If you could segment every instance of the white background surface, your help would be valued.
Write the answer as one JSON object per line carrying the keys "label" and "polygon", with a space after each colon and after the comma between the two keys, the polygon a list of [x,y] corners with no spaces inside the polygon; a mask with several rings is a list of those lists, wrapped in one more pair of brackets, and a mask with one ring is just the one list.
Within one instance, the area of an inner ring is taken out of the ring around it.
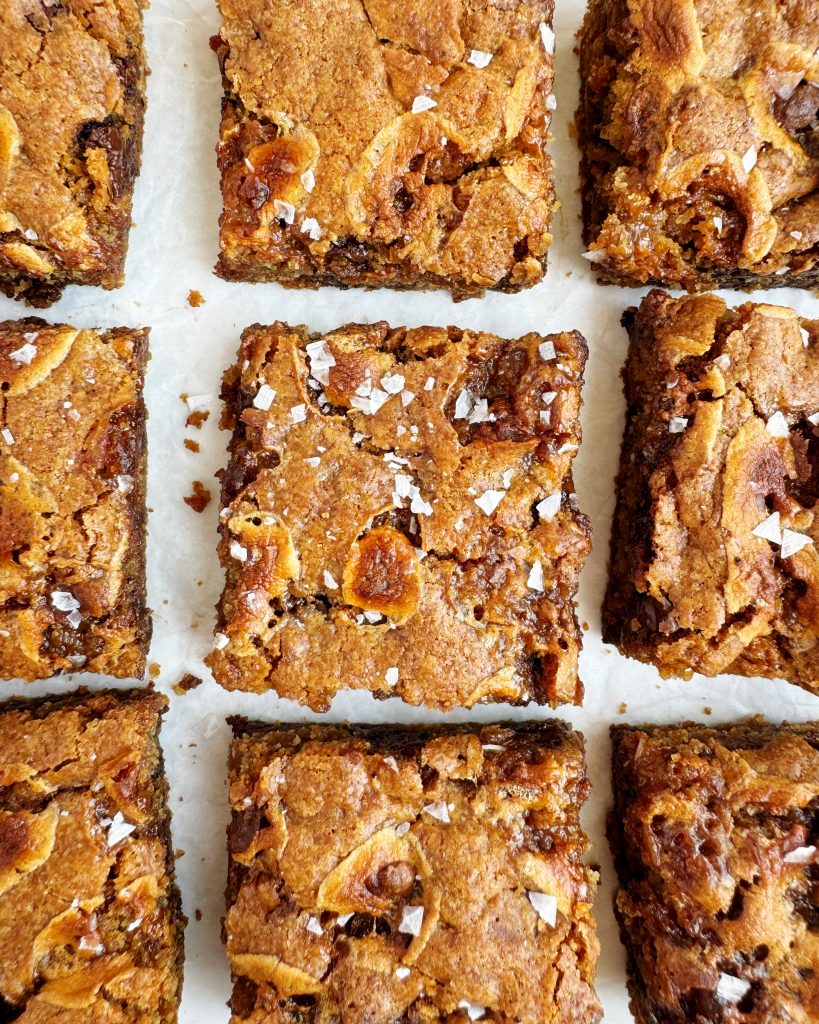
{"label": "white background surface", "polygon": [[[611,909],[614,878],[604,834],[604,816],[610,800],[608,725],[613,722],[724,721],[754,713],[795,720],[819,719],[819,698],[779,682],[732,678],[662,681],[654,669],[628,660],[600,642],[600,615],[624,405],[618,376],[627,346],[619,315],[644,292],[598,286],[581,254],[576,146],[568,132],[577,98],[577,66],[572,47],[583,9],[581,0],[556,0],[556,112],[551,149],[562,208],[556,215],[547,277],[538,287],[517,295],[492,295],[454,305],[447,293],[287,291],[276,285],[238,285],[213,277],[220,203],[215,158],[221,91],[217,62],[207,43],[219,24],[213,0],[155,0],[145,19],[150,76],[143,170],[137,184],[126,287],[117,292],[72,287],[44,316],[80,326],[149,325],[152,329],[146,396],[149,413],[149,600],[155,615],[150,660],[162,666],[157,685],[172,698],[163,731],[176,848],[185,851],[176,868],[187,915],[185,982],[181,1018],[182,1024],[221,1024],[228,1019],[229,974],[219,938],[226,867],[224,830],[227,820],[225,764],[229,732],[223,716],[232,713],[293,722],[319,717],[274,695],[229,694],[216,685],[200,661],[208,649],[222,574],[215,554],[218,486],[212,475],[224,462],[228,435],[218,430],[220,376],[235,356],[241,330],[248,324],[282,319],[322,331],[350,321],[388,320],[397,325],[451,324],[484,329],[512,338],[528,331],[581,330],[590,345],[582,420],[584,438],[574,471],[581,507],[592,519],[595,549],[582,576],[578,617],[588,624],[580,669],[586,688],[585,707],[556,712],[585,733],[593,792],[583,818],[592,841],[591,861],[601,866],[602,882],[596,906],[602,950],[597,981],[608,1024],[630,1022],[624,982],[624,960]],[[446,717],[358,694],[338,696],[326,720],[384,721],[481,720],[550,716],[548,708],[481,707]],[[210,395],[211,417],[201,432],[186,428],[181,392]],[[80,682],[99,687],[104,679],[81,676],[5,689],[32,696],[71,688]],[[819,301],[812,293],[781,289],[766,297],[819,317]],[[181,502],[197,478],[213,491],[214,501],[201,516]],[[169,689],[187,670],[206,679],[204,684],[181,698]],[[32,312],[0,295],[0,319]],[[192,310],[186,300],[190,288],[201,290],[207,305]],[[183,448],[185,435],[202,443],[200,455]]]}

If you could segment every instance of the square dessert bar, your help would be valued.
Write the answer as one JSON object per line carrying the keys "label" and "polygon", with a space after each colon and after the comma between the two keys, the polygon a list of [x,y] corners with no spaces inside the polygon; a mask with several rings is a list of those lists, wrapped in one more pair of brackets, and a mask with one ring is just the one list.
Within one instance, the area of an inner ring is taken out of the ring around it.
{"label": "square dessert bar", "polygon": [[613,807],[608,830],[620,882],[614,907],[627,953],[631,1007],[637,1024],[722,1024],[742,1021],[751,1024],[815,1020],[819,1004],[817,871],[819,834],[819,724],[772,726],[758,719],[714,729],[690,723],[678,726],[613,727]]}
{"label": "square dessert bar", "polygon": [[145,521],[146,429],[142,392],[149,329],[86,330],[30,319],[0,322],[0,678],[40,679],[60,672],[93,671],[120,677],[142,677],[151,634],[151,617],[145,606]]}
{"label": "square dessert bar", "polygon": [[697,291],[715,287],[768,288],[779,286],[817,287],[819,280],[819,44],[815,4],[808,0],[726,0],[722,4],[706,0],[591,0],[579,36],[581,95],[577,124],[582,153],[581,176],[586,253],[602,282],[630,285],[657,283]]}
{"label": "square dessert bar", "polygon": [[149,690],[89,693],[31,701],[12,701],[0,706],[0,1017],[5,1020],[74,1024],[175,1024],[182,980],[184,920],[176,887],[161,751],[157,736],[167,699]]}
{"label": "square dessert bar", "polygon": [[282,323],[245,330],[236,366],[225,376],[223,425],[234,429],[229,466],[223,476],[219,555],[227,574],[214,650],[207,660],[216,678],[225,688],[277,693],[324,711],[338,691],[350,687],[446,710],[485,701],[578,703],[583,695],[576,671],[580,639],[573,603],[579,571],[589,547],[589,521],[577,511],[570,468],[580,440],[578,417],[586,346],[580,334],[528,335],[515,341],[453,328],[390,329],[385,323],[348,325],[320,336]]}
{"label": "square dessert bar", "polygon": [[0,7],[0,291],[38,307],[52,304],[68,284],[89,284],[111,289],[121,286],[131,220],[132,193],[140,162],[145,101],[146,69],[142,33],[142,0],[6,0]]}
{"label": "square dessert bar", "polygon": [[224,936],[234,981],[231,1022],[343,1020],[349,1024],[386,1024],[393,1021],[518,1021],[527,1024],[596,1024],[603,1016],[593,987],[598,945],[591,908],[597,877],[581,860],[589,844],[579,825],[579,811],[588,793],[582,737],[560,722],[424,729],[333,727],[270,728],[235,719],[229,766],[232,819],[228,830],[229,870]]}
{"label": "square dessert bar", "polygon": [[677,299],[655,290],[623,319],[632,340],[624,373],[628,410],[617,489],[618,497],[612,534],[609,584],[603,611],[603,638],[629,656],[655,664],[664,676],[725,673],[782,678],[819,693],[819,559],[817,555],[819,479],[819,321],[802,319],[791,309],[749,302],[732,311],[715,294]]}
{"label": "square dessert bar", "polygon": [[223,196],[218,275],[235,281],[279,281],[289,286],[447,287],[457,299],[491,289],[513,292],[538,282],[544,275],[554,197],[550,159],[546,152],[552,108],[553,0],[506,0],[502,3],[465,3],[451,0],[219,0],[223,27],[212,43],[223,71],[224,95],[218,156]]}

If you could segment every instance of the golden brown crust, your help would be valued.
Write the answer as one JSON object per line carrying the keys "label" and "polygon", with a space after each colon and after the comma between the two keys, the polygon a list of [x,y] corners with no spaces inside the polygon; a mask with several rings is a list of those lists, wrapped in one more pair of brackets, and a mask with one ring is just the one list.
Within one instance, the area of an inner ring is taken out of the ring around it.
{"label": "golden brown crust", "polygon": [[385,323],[346,326],[322,336],[281,323],[245,330],[236,367],[225,376],[225,425],[235,427],[229,467],[223,477],[220,558],[228,576],[219,611],[217,646],[207,660],[218,682],[230,689],[276,692],[320,710],[343,688],[367,689],[380,696],[397,694],[410,703],[447,708],[487,701],[578,703],[583,693],[576,674],[580,637],[573,606],[579,571],[589,546],[587,518],[576,511],[570,468],[580,439],[578,416],[586,347],[579,334],[527,335],[515,342],[452,328],[390,329]]}
{"label": "golden brown crust", "polygon": [[577,121],[583,156],[581,168],[585,239],[601,282],[628,284],[656,283],[696,290],[726,286],[766,288],[792,284],[811,289],[819,284],[819,142],[816,128],[819,105],[819,34],[813,0],[730,0],[592,0],[580,32],[581,100]]}
{"label": "golden brown crust", "polygon": [[596,875],[581,863],[588,843],[579,825],[579,812],[588,790],[581,736],[558,722],[425,729],[310,727],[277,730],[235,721],[229,764],[232,821],[228,831],[230,862],[224,935],[234,977],[232,1024],[341,1019],[350,1024],[376,1020],[414,1021],[485,1019],[532,1024],[596,1024],[602,1014],[593,986],[598,946],[591,910]]}
{"label": "golden brown crust", "polygon": [[732,312],[715,294],[677,299],[655,290],[623,319],[632,338],[624,375],[628,406],[612,540],[609,584],[603,611],[603,638],[630,656],[656,664],[665,675],[737,673],[754,676],[781,677],[819,693],[819,525],[814,508],[819,491],[819,451],[814,418],[819,411],[819,322],[799,318],[793,309],[749,302]]}
{"label": "golden brown crust", "polygon": [[134,690],[8,702],[0,713],[0,1011],[5,1019],[40,1024],[49,1020],[63,1024],[123,1024],[137,1019],[145,1024],[175,1024],[181,987],[183,919],[174,879],[166,791],[157,731],[168,700],[155,692]]}
{"label": "golden brown crust", "polygon": [[131,217],[132,192],[141,152],[146,70],[142,42],[142,0],[8,0],[0,10],[0,290],[36,306],[49,306],[69,283],[96,284],[110,289],[121,286]]}
{"label": "golden brown crust", "polygon": [[145,489],[146,455],[145,410],[142,394],[149,329],[116,328],[102,333],[30,319],[0,322],[0,641],[0,678],[41,679],[60,672],[93,671],[120,677],[142,677],[151,634],[150,615],[145,606]]}
{"label": "golden brown crust", "polygon": [[[546,153],[551,107],[552,0],[514,0],[500,5],[486,0],[413,0],[400,4],[379,0],[220,0],[222,31],[213,41],[223,72],[225,94],[218,151],[223,193],[218,274],[231,280],[278,280],[293,286],[356,285],[412,288],[447,287],[459,298],[488,288],[515,291],[538,282],[544,274],[553,196],[550,161]],[[434,103],[430,109],[412,111],[418,97]]]}
{"label": "golden brown crust", "polygon": [[612,729],[615,806],[609,820],[609,833],[621,882],[614,908],[628,953],[632,1009],[639,1024],[778,1024],[815,1020],[819,1001],[816,886],[819,790],[819,724],[773,726],[758,720],[712,729],[690,723],[678,726],[616,727]]}

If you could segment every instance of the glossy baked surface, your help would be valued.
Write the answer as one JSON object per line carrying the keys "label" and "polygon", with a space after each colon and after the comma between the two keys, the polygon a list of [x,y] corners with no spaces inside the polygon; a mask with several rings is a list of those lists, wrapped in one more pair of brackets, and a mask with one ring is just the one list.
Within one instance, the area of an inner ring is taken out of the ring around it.
{"label": "glossy baked surface", "polygon": [[714,287],[770,288],[782,286],[816,287],[819,280],[819,32],[813,0],[669,0],[591,0],[580,34],[581,102],[577,117],[583,159],[581,168],[585,241],[601,281],[625,284],[659,283],[698,291]]}
{"label": "glossy baked surface", "polygon": [[621,884],[614,904],[629,959],[631,1007],[638,1024],[734,1024],[772,1024],[815,1019],[819,998],[816,881],[819,781],[819,733],[815,724],[772,726],[758,719],[738,725],[711,729],[701,725],[612,729],[614,805],[608,828]]}
{"label": "glossy baked surface", "polygon": [[589,524],[576,507],[570,470],[580,440],[578,416],[586,346],[579,334],[527,335],[515,341],[451,328],[390,329],[386,324],[348,325],[321,336],[282,323],[245,330],[236,366],[225,375],[225,425],[235,429],[223,482],[219,554],[228,578],[220,605],[215,648],[207,660],[217,680],[229,689],[270,690],[323,711],[340,689],[361,689],[443,709],[489,701],[571,703],[581,699],[576,665],[580,639],[573,603],[579,571],[589,547]]}
{"label": "glossy baked surface", "polygon": [[309,727],[273,730],[235,720],[230,759],[230,865],[224,934],[234,979],[232,1021],[399,1021],[487,1018],[541,1024],[595,1024],[602,1014],[592,986],[598,946],[590,909],[597,876],[581,862],[587,843],[579,825],[579,812],[588,790],[581,736],[558,722],[434,729]]}
{"label": "glossy baked surface", "polygon": [[175,1024],[181,987],[183,918],[174,881],[166,791],[157,731],[168,701],[156,692],[132,690],[6,703],[0,711],[0,1018],[28,1024]]}
{"label": "glossy baked surface", "polygon": [[225,95],[218,153],[223,195],[218,273],[231,280],[279,280],[290,285],[386,286],[408,288],[448,287],[460,298],[490,288],[515,291],[538,282],[544,272],[553,200],[551,165],[545,150],[552,110],[552,0],[515,0],[502,4],[453,0],[291,0],[221,0],[222,28],[213,41],[223,70]]}
{"label": "glossy baked surface", "polygon": [[133,186],[140,162],[145,101],[145,59],[143,49],[141,0],[6,0],[0,7],[0,290],[36,306],[49,306],[69,283],[96,284],[110,289],[121,286],[130,227]]}
{"label": "glossy baked surface", "polygon": [[151,635],[151,618],[145,606],[145,491],[146,441],[143,385],[149,330],[120,328],[99,332],[30,319],[0,322],[0,678],[38,679],[64,672],[93,671],[120,677],[142,677]]}
{"label": "glossy baked surface", "polygon": [[747,303],[733,311],[715,294],[677,299],[655,290],[623,319],[632,339],[624,375],[628,409],[618,482],[618,499],[612,534],[609,584],[603,607],[603,638],[627,655],[654,663],[664,675],[731,674],[785,678],[815,692],[819,689],[819,524],[814,507],[819,493],[819,450],[814,419],[819,411],[819,363],[816,346],[818,322],[802,318],[786,307]]}

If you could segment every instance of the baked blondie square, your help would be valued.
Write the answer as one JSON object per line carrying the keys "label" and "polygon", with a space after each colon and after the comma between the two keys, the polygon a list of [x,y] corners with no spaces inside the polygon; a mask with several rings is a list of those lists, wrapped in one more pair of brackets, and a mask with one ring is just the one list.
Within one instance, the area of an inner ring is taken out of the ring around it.
{"label": "baked blondie square", "polygon": [[176,887],[162,759],[157,735],[167,699],[147,689],[9,702],[0,706],[0,1018],[34,1024],[175,1024],[182,980],[184,920]]}
{"label": "baked blondie square", "polygon": [[528,335],[514,341],[452,328],[390,329],[385,323],[348,325],[320,336],[282,323],[245,330],[236,365],[224,378],[225,426],[233,428],[229,465],[223,476],[219,555],[227,574],[213,651],[207,660],[217,680],[228,690],[273,691],[324,711],[338,691],[349,687],[446,710],[486,701],[573,703],[583,696],[576,670],[580,639],[573,603],[579,571],[589,546],[589,523],[577,510],[570,469],[580,440],[578,417],[586,346],[580,334]]}
{"label": "baked blondie square", "polygon": [[493,289],[516,291],[538,282],[544,274],[554,196],[550,161],[546,151],[552,108],[552,0],[513,0],[464,4],[459,0],[220,0],[222,31],[213,41],[223,73],[224,95],[218,155],[223,201],[217,274],[233,281],[279,281],[290,286],[446,287],[458,298]]}
{"label": "baked blondie square", "polygon": [[131,219],[132,195],[140,160],[145,102],[146,68],[142,35],[142,0],[6,0],[0,6],[0,291],[38,307],[52,304],[68,284],[92,284],[109,289],[121,287]]}
{"label": "baked blondie square", "polygon": [[349,1024],[382,1024],[402,1020],[446,1021],[513,1020],[531,1024],[597,1024],[602,1014],[593,986],[598,947],[591,907],[597,876],[581,862],[587,844],[578,816],[587,793],[582,737],[560,722],[424,729],[311,727],[272,729],[236,720],[230,756],[229,876],[224,934],[234,982],[231,1023],[344,1019]]}
{"label": "baked blondie square", "polygon": [[817,936],[817,842],[819,838],[819,724],[772,726],[758,719],[713,729],[696,724],[612,728],[614,808],[609,820],[609,834],[620,882],[614,905],[628,957],[630,1005],[638,1024],[727,1024],[736,1020],[753,1024],[815,1020],[819,996]]}
{"label": "baked blondie square", "polygon": [[780,286],[816,287],[819,282],[819,38],[815,5],[809,0],[727,0],[722,4],[704,0],[591,0],[579,37],[581,101],[576,119],[582,152],[581,175],[586,253],[601,281],[627,285],[654,283],[696,291],[722,287],[769,288]]}
{"label": "baked blondie square", "polygon": [[0,678],[38,679],[62,672],[91,671],[121,677],[142,677],[151,634],[151,617],[145,606],[146,434],[142,390],[148,343],[148,329],[86,330],[30,318],[0,323]]}
{"label": "baked blondie square", "polygon": [[656,665],[664,675],[734,674],[782,678],[819,693],[819,561],[817,557],[819,477],[819,363],[817,356],[819,321],[800,318],[791,308],[747,303],[733,311],[715,294],[676,299],[656,290],[623,318],[632,340],[624,373],[627,411],[611,547],[609,584],[603,610],[603,638],[627,655]]}

